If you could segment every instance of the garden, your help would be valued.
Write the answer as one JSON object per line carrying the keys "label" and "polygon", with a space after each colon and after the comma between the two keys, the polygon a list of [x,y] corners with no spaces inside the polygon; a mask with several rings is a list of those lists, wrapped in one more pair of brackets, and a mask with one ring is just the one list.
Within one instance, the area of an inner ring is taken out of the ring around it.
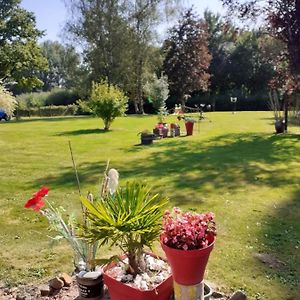
{"label": "garden", "polygon": [[[209,8],[198,8],[201,1],[161,0],[88,0],[65,0],[61,9],[56,1],[44,1],[42,12],[37,4],[26,0],[0,0],[0,166],[2,172],[0,178],[0,299],[131,300],[295,300],[300,296],[300,222],[300,59],[300,1],[258,1],[221,0],[222,13],[217,13],[215,1],[207,1]],[[50,30],[59,20],[59,13],[65,13],[60,42],[49,37]],[[46,11],[55,16],[55,22],[48,23],[46,31],[37,20]]]}
{"label": "garden", "polygon": [[[208,114],[211,122],[204,120],[197,124],[193,136],[182,135],[176,138],[166,138],[145,146],[140,145],[137,131],[152,127],[158,121],[156,116],[130,116],[117,118],[111,131],[99,130],[99,119],[88,117],[33,118],[1,124],[1,153],[0,163],[3,174],[1,178],[1,280],[11,286],[34,282],[38,284],[60,272],[73,273],[73,254],[67,242],[48,239],[55,236],[55,232],[48,231],[48,223],[44,216],[23,208],[25,203],[33,192],[45,185],[49,188],[48,201],[56,207],[63,206],[67,213],[72,212],[80,216],[80,201],[69,146],[70,140],[78,172],[82,194],[89,192],[98,195],[103,173],[109,159],[111,168],[119,170],[119,181],[121,186],[132,180],[145,179],[154,191],[170,199],[166,208],[179,207],[184,211],[214,212],[217,226],[217,239],[207,267],[205,279],[215,283],[229,294],[238,289],[244,291],[250,299],[296,299],[299,292],[299,226],[299,127],[291,126],[289,134],[275,135],[271,112],[214,112]],[[123,254],[116,248],[105,245],[98,250],[97,259],[109,258],[112,252],[117,255]],[[163,255],[158,239],[154,244],[155,253]],[[167,116],[167,122],[178,122],[176,116]]]}

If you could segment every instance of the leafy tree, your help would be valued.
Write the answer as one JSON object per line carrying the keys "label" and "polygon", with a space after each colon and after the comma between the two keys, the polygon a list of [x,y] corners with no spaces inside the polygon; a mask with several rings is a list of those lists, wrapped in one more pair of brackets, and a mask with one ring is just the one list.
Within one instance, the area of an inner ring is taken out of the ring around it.
{"label": "leafy tree", "polygon": [[47,68],[47,62],[43,56],[37,44],[37,38],[43,35],[43,33],[35,28],[35,18],[33,14],[28,12],[20,7],[21,0],[0,0],[0,78],[8,82],[16,82],[15,91],[25,91],[42,86],[42,82],[38,79],[37,74],[39,70]]}
{"label": "leafy tree", "polygon": [[169,95],[169,87],[168,80],[167,76],[162,74],[160,78],[158,78],[156,74],[153,74],[151,81],[147,81],[144,87],[145,94],[150,98],[153,105],[154,109],[158,110],[157,111],[163,107],[165,107],[166,101]]}
{"label": "leafy tree", "polygon": [[100,83],[93,83],[90,98],[88,101],[79,101],[81,108],[86,111],[91,112],[95,115],[103,120],[104,124],[104,130],[109,130],[112,123],[116,117],[123,115],[126,110],[128,98],[124,94],[120,89],[115,86],[111,85],[104,81]]}
{"label": "leafy tree", "polygon": [[181,0],[92,0],[88,1],[82,0],[66,0],[70,5],[73,12],[72,19],[67,25],[67,30],[76,37],[85,42],[85,60],[90,69],[92,74],[91,79],[98,81],[105,78],[109,84],[116,84],[122,88],[130,97],[133,101],[136,113],[143,113],[143,78],[145,78],[145,73],[153,73],[153,64],[149,63],[153,55],[154,28],[162,18],[162,8],[170,9],[176,3]]}
{"label": "leafy tree", "polygon": [[191,8],[184,13],[179,21],[179,24],[174,26],[170,31],[170,37],[165,41],[164,50],[165,54],[164,69],[166,75],[168,76],[171,92],[179,97],[182,103],[184,108],[186,99],[185,95],[197,91],[202,90],[204,91],[208,89],[210,76],[207,71],[211,60],[211,56],[208,49],[207,32],[205,24],[194,15]]}
{"label": "leafy tree", "polygon": [[258,0],[237,1],[239,0],[222,0],[223,4],[226,5],[231,13],[237,13],[242,18],[247,18],[251,17],[254,18],[263,15],[268,26],[269,32],[270,34],[284,43],[286,47],[286,52],[291,73],[295,78],[300,86],[300,0],[272,0],[262,3]]}
{"label": "leafy tree", "polygon": [[8,116],[12,116],[17,104],[17,103],[14,96],[8,91],[6,89],[3,85],[1,81],[0,82],[0,109],[3,109],[6,113]]}
{"label": "leafy tree", "polygon": [[44,82],[43,89],[45,91],[47,91],[54,87],[58,87],[74,88],[76,85],[77,78],[79,75],[80,57],[73,46],[64,46],[56,41],[46,41],[41,44],[41,48],[43,55],[47,58],[48,64],[48,70],[40,71],[39,78]]}

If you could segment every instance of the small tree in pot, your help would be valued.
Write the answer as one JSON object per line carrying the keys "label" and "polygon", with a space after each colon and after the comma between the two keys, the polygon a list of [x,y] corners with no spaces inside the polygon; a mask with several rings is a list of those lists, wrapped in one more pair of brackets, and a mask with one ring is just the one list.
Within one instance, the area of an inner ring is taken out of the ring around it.
{"label": "small tree in pot", "polygon": [[[86,207],[91,226],[84,228],[84,235],[92,243],[99,241],[100,245],[110,244],[119,247],[126,256],[128,260],[128,264],[126,268],[126,276],[119,280],[115,280],[109,272],[111,265],[108,266],[104,275],[105,282],[108,286],[111,299],[114,300],[124,299],[129,296],[132,299],[155,299],[166,300],[172,294],[172,279],[168,272],[168,278],[164,278],[161,282],[162,287],[159,285],[143,288],[148,296],[141,296],[141,291],[128,285],[120,287],[120,281],[130,281],[130,285],[134,285],[135,279],[146,271],[148,264],[144,250],[145,246],[151,247],[153,243],[159,236],[161,228],[161,221],[163,213],[163,209],[168,202],[167,198],[151,194],[151,190],[146,184],[139,182],[132,182],[126,184],[125,188],[121,188],[113,195],[108,195],[93,204],[82,198],[82,203]],[[146,275],[149,280],[151,276]]]}

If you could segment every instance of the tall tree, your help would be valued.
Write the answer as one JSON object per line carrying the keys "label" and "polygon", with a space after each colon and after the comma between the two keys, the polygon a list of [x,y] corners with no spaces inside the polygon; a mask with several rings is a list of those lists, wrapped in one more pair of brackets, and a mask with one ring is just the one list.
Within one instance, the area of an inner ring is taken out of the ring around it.
{"label": "tall tree", "polygon": [[77,80],[76,79],[79,75],[80,57],[73,46],[65,46],[56,41],[46,41],[41,44],[41,49],[44,56],[48,62],[48,70],[42,71],[40,72],[39,77],[44,83],[43,88],[44,91],[47,91],[54,87],[58,86],[68,88],[72,88],[76,87]]}
{"label": "tall tree", "polygon": [[98,81],[103,78],[107,79],[109,83],[116,84],[126,91],[133,100],[136,113],[143,113],[143,80],[145,73],[152,73],[153,71],[148,70],[150,58],[153,53],[153,46],[154,28],[161,19],[161,15],[162,8],[170,8],[175,3],[180,2],[180,0],[92,0],[88,1],[82,0],[65,0],[70,6],[73,12],[72,21],[68,23],[67,30],[71,32],[85,41],[85,53],[86,61],[89,65],[93,74],[92,79]]}
{"label": "tall tree", "polygon": [[47,62],[43,56],[37,44],[37,39],[42,36],[42,32],[36,29],[35,18],[33,14],[21,8],[20,5],[21,0],[0,0],[0,78],[6,81],[11,81],[16,82],[15,90],[29,90],[41,86],[42,82],[36,77],[39,70],[47,68]]}
{"label": "tall tree", "polygon": [[166,55],[164,62],[164,70],[169,79],[169,85],[171,93],[176,95],[181,100],[183,108],[185,105],[186,99],[185,95],[197,91],[204,91],[208,89],[210,76],[208,70],[211,60],[211,56],[208,49],[207,32],[204,22],[194,15],[191,9],[188,9],[182,16],[178,24],[171,29],[169,38],[165,41],[164,50]]}
{"label": "tall tree", "polygon": [[270,0],[262,3],[258,0],[249,0],[245,1],[231,0],[222,0],[223,4],[229,8],[230,13],[237,13],[242,18],[250,17],[254,18],[259,15],[263,15],[268,26],[270,34],[284,43],[286,47],[286,51],[290,70],[300,87],[300,0]]}

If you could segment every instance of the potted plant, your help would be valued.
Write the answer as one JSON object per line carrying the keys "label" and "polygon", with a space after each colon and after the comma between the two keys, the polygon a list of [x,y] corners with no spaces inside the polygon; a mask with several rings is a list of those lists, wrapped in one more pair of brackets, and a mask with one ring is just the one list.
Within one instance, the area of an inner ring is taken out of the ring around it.
{"label": "potted plant", "polygon": [[173,208],[173,215],[168,211],[165,212],[163,220],[163,230],[160,236],[161,245],[166,255],[171,267],[174,280],[177,283],[187,286],[195,285],[202,282],[203,280],[205,269],[211,252],[214,246],[216,232],[214,218],[214,213],[209,213],[201,214],[193,212],[187,212],[183,213],[179,208]]}
{"label": "potted plant", "polygon": [[[84,227],[89,228],[90,224],[86,216],[86,210],[82,205],[81,216],[77,219],[72,213],[66,221],[65,214],[65,209],[62,207],[56,207],[48,201],[43,199],[48,195],[49,189],[46,187],[42,187],[38,192],[34,193],[30,199],[24,205],[25,208],[30,208],[47,218],[51,229],[57,233],[53,240],[58,240],[65,239],[71,247],[74,253],[74,263],[76,278],[79,289],[80,297],[92,300],[102,299],[103,293],[103,273],[102,268],[96,268],[95,261],[98,248],[98,242],[90,243],[81,237],[79,222],[82,222]],[[108,163],[107,165],[102,183],[101,191],[101,195],[108,193],[113,194],[115,191],[118,184],[118,173],[114,168],[107,171],[108,167]],[[93,200],[93,195],[89,192],[86,198],[81,196],[92,204]],[[79,181],[78,183],[79,190],[80,192]],[[77,171],[75,167],[76,174],[77,176]]]}
{"label": "potted plant", "polygon": [[273,111],[274,119],[275,122],[274,123],[276,133],[283,133],[285,129],[285,125],[283,113],[281,109],[281,105],[279,97],[279,92],[276,90],[271,90],[269,94],[269,105],[272,111]]}
{"label": "potted plant", "polygon": [[152,144],[154,139],[155,139],[155,134],[151,133],[149,130],[145,130],[139,133],[141,137],[141,144],[143,145],[147,145]]}
{"label": "potted plant", "polygon": [[[152,195],[151,190],[145,183],[136,182],[128,182],[125,187],[119,188],[113,196],[109,195],[93,203],[89,202],[86,198],[81,200],[87,211],[87,216],[92,226],[84,228],[84,236],[93,243],[99,241],[100,245],[108,244],[118,247],[122,252],[122,256],[118,256],[117,261],[108,263],[104,270],[104,281],[108,288],[111,300],[131,299],[136,300],[169,300],[173,289],[173,282],[168,265],[165,261],[154,255],[145,252],[145,246],[151,247],[153,243],[159,236],[161,228],[161,220],[163,213],[163,209],[168,202],[167,198],[157,195]],[[110,261],[117,260],[115,255]]]}
{"label": "potted plant", "polygon": [[192,135],[193,135],[193,131],[194,123],[197,121],[194,118],[186,116],[178,116],[177,119],[179,120],[183,119],[185,121],[186,133],[187,136]]}

